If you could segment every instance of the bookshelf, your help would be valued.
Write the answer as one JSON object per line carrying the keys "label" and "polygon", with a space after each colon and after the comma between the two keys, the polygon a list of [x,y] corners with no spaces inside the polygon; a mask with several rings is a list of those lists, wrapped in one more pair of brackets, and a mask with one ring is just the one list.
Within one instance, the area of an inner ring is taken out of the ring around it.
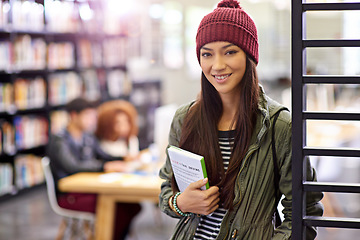
{"label": "bookshelf", "polygon": [[[64,109],[65,104],[77,96],[83,96],[93,100],[104,101],[121,98],[135,102],[141,121],[140,131],[150,131],[139,136],[141,148],[146,148],[151,141],[151,132],[153,124],[151,115],[155,107],[160,106],[160,93],[161,85],[159,81],[152,81],[134,82],[127,77],[126,63],[129,56],[140,54],[139,34],[134,35],[131,27],[137,26],[135,17],[118,17],[111,20],[112,14],[103,13],[108,8],[106,1],[98,0],[81,1],[77,0],[0,0],[0,200],[10,197],[43,183],[44,179],[40,166],[40,158],[44,157],[49,134],[58,132],[67,122],[67,115]],[[153,94],[150,101],[137,101],[138,95],[143,94],[147,95],[149,91]],[[131,24],[126,23],[131,20]]]}

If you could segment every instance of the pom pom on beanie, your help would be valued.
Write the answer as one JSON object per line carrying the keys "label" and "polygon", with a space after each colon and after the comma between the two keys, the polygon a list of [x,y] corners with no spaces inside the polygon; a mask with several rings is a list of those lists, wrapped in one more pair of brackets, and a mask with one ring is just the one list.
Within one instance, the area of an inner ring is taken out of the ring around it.
{"label": "pom pom on beanie", "polygon": [[221,7],[236,8],[241,8],[238,1],[234,0],[222,0],[224,1],[219,2],[217,6],[217,7]]}
{"label": "pom pom on beanie", "polygon": [[257,63],[259,61],[257,29],[254,22],[250,17],[240,6],[238,1],[234,0],[223,0],[218,4],[216,9],[204,17],[200,23],[196,37],[196,50],[198,59],[200,63],[200,51],[201,47],[208,43],[219,41],[226,41],[234,44],[238,46]]}

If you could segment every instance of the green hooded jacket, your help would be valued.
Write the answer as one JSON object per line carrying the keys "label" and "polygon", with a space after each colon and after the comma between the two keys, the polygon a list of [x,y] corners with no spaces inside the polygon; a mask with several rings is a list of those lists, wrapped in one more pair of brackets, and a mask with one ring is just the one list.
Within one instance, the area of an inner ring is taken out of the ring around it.
{"label": "green hooded jacket", "polygon": [[[274,178],[274,169],[272,157],[271,136],[272,116],[285,107],[267,97],[261,90],[259,105],[259,114],[249,148],[240,168],[235,185],[235,195],[233,203],[234,209],[227,212],[222,222],[219,234],[217,239],[223,239],[264,240],[268,239],[279,240],[291,239],[292,209],[292,181],[291,162],[292,154],[291,131],[291,114],[287,111],[281,111],[275,126],[275,143],[280,175],[279,190],[284,196],[282,201],[284,220],[280,226],[274,230],[273,219],[276,204]],[[173,194],[171,187],[172,168],[167,154],[166,161],[159,174],[164,181],[161,187],[160,200],[160,209],[169,216],[180,219],[177,224],[171,239],[182,240],[193,239],[200,217],[193,213],[188,217],[179,217],[169,208],[168,201]],[[183,120],[193,102],[179,108],[174,116],[169,135],[169,145],[178,146],[180,138]],[[323,193],[307,192],[306,215],[322,216],[323,206],[319,201],[323,198]],[[307,181],[316,181],[316,173],[308,161],[307,168]],[[307,239],[314,239],[317,231],[312,227],[307,227]]]}

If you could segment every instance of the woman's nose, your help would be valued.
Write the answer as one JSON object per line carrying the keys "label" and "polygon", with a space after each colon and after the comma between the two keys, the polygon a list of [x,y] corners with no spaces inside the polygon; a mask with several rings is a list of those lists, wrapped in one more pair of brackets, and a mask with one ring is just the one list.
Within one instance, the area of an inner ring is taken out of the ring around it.
{"label": "woman's nose", "polygon": [[213,66],[212,65],[213,70],[218,70],[216,71],[224,69],[226,66],[225,62],[223,58],[223,57],[218,55],[218,57],[217,55],[214,59]]}

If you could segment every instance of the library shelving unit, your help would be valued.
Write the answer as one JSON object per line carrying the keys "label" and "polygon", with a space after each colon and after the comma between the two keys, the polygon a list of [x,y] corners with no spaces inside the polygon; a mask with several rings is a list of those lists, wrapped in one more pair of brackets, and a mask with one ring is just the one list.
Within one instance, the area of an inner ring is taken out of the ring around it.
{"label": "library shelving unit", "polygon": [[[139,112],[141,132],[147,131],[138,138],[143,149],[151,143],[153,119],[151,115],[156,107],[160,106],[160,81],[146,81],[133,83],[126,75],[126,61],[130,54],[139,53],[139,35],[129,34],[136,18],[129,16],[113,19],[111,14],[105,14],[107,1],[95,0],[82,1],[76,0],[0,0],[0,200],[10,197],[44,183],[44,178],[40,164],[41,157],[45,155],[49,134],[56,132],[66,124],[67,116],[64,110],[65,104],[79,95],[92,100],[104,101],[121,98],[133,101]],[[141,99],[149,94],[149,99]]]}

